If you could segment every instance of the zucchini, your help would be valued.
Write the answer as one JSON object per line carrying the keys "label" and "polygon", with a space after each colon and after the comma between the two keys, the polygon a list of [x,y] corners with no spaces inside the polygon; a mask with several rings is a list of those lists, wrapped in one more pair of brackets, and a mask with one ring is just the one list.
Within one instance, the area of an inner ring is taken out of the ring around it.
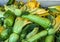
{"label": "zucchini", "polygon": [[11,33],[11,29],[5,29],[5,30],[1,32],[1,38],[4,40],[8,38]]}
{"label": "zucchini", "polygon": [[19,38],[19,35],[15,33],[12,33],[9,38],[9,42],[17,42]]}
{"label": "zucchini", "polygon": [[12,27],[14,22],[14,17],[12,16],[10,16],[4,20],[4,25],[9,26],[7,27]]}
{"label": "zucchini", "polygon": [[22,18],[18,17],[17,17],[15,21],[14,27],[13,28],[13,32],[19,34],[20,34],[22,30],[25,25],[30,23],[30,22]]}
{"label": "zucchini", "polygon": [[27,41],[32,42],[41,38],[42,37],[46,36],[48,32],[45,30],[42,31],[32,37],[28,39],[27,40]]}
{"label": "zucchini", "polygon": [[45,38],[45,42],[54,42],[54,35],[49,35]]}
{"label": "zucchini", "polygon": [[22,18],[26,18],[31,21],[36,23],[45,28],[45,29],[50,27],[51,26],[51,22],[47,19],[42,17],[40,17],[36,15],[23,15]]}
{"label": "zucchini", "polygon": [[29,25],[25,26],[21,33],[20,38],[21,39],[25,39],[27,34],[33,30],[36,26],[37,25],[30,23],[32,24],[27,24]]}
{"label": "zucchini", "polygon": [[39,28],[35,27],[31,32],[27,34],[26,39],[30,38],[36,34],[37,33]]}
{"label": "zucchini", "polygon": [[13,26],[14,20],[15,20],[15,16],[13,12],[12,14],[12,12],[8,10],[6,13],[5,11],[4,18],[5,16],[4,25],[9,27]]}

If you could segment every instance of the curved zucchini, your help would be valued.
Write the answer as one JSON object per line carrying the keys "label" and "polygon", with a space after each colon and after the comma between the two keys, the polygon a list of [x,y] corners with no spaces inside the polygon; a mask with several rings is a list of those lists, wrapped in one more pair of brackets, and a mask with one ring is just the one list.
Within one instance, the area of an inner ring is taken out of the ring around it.
{"label": "curved zucchini", "polygon": [[32,24],[29,24],[25,27],[24,28],[21,33],[20,38],[21,39],[25,39],[27,34],[33,30],[36,26],[37,25],[30,23]]}
{"label": "curved zucchini", "polygon": [[13,32],[19,34],[20,34],[22,30],[25,25],[30,23],[30,22],[22,18],[18,17],[17,17],[13,28]]}
{"label": "curved zucchini", "polygon": [[33,36],[37,33],[39,28],[35,27],[30,33],[28,33],[26,37],[27,39],[32,37]]}
{"label": "curved zucchini", "polygon": [[42,37],[46,36],[48,32],[45,30],[42,31],[32,37],[28,39],[27,40],[27,41],[32,42],[36,40],[41,38]]}

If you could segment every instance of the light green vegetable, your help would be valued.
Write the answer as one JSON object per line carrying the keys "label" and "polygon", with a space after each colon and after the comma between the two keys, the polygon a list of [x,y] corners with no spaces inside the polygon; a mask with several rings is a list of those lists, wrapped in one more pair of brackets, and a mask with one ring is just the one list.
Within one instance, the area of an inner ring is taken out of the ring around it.
{"label": "light green vegetable", "polygon": [[45,38],[45,42],[54,42],[54,35],[49,35]]}
{"label": "light green vegetable", "polygon": [[17,42],[19,38],[19,35],[15,33],[12,33],[9,38],[9,42]]}
{"label": "light green vegetable", "polygon": [[15,21],[14,27],[13,28],[13,32],[19,34],[20,34],[23,28],[26,24],[31,23],[26,20],[19,17],[17,17]]}
{"label": "light green vegetable", "polygon": [[29,23],[31,24],[27,24],[22,31],[20,36],[20,40],[25,39],[26,39],[27,34],[31,32],[36,26],[36,24],[35,24]]}
{"label": "light green vegetable", "polygon": [[32,37],[28,39],[27,40],[27,41],[32,42],[36,40],[41,38],[42,37],[46,36],[48,32],[45,30],[42,31]]}
{"label": "light green vegetable", "polygon": [[5,6],[5,9],[6,11],[9,10],[15,14],[16,16],[20,16],[22,12],[22,11],[15,6],[13,5],[9,6]]}
{"label": "light green vegetable", "polygon": [[44,18],[34,15],[23,15],[22,18],[27,18],[27,19],[40,25],[45,28],[49,28],[51,25],[51,23],[48,19]]}
{"label": "light green vegetable", "polygon": [[27,34],[26,38],[28,39],[32,37],[36,34],[37,34],[39,28],[35,27],[31,32]]}

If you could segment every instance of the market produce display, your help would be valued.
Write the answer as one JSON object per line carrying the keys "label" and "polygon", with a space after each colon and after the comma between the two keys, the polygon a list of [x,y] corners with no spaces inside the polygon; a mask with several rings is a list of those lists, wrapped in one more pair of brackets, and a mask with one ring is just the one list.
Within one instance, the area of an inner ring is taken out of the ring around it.
{"label": "market produce display", "polygon": [[18,2],[14,0],[14,3],[13,0],[10,1],[6,4],[8,5],[0,6],[0,42],[60,42],[60,6],[51,6],[47,8],[45,8],[41,7],[40,3],[35,0],[29,0],[25,3],[22,1]]}

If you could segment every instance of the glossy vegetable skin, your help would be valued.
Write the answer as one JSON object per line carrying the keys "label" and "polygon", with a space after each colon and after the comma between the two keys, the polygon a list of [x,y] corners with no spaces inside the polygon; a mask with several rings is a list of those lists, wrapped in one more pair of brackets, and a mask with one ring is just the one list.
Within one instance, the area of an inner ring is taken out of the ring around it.
{"label": "glossy vegetable skin", "polygon": [[12,33],[9,38],[9,42],[17,42],[19,38],[19,35],[15,33]]}
{"label": "glossy vegetable skin", "polygon": [[13,28],[13,32],[19,34],[20,34],[22,30],[25,25],[31,23],[26,20],[22,18],[18,17],[17,17]]}
{"label": "glossy vegetable skin", "polygon": [[44,18],[34,15],[23,15],[22,18],[27,18],[27,19],[40,25],[46,29],[51,26],[51,23],[48,19]]}
{"label": "glossy vegetable skin", "polygon": [[48,35],[45,40],[45,42],[54,42],[54,35]]}
{"label": "glossy vegetable skin", "polygon": [[48,32],[45,30],[42,31],[32,37],[28,39],[27,40],[27,41],[32,42],[42,37],[46,36]]}

